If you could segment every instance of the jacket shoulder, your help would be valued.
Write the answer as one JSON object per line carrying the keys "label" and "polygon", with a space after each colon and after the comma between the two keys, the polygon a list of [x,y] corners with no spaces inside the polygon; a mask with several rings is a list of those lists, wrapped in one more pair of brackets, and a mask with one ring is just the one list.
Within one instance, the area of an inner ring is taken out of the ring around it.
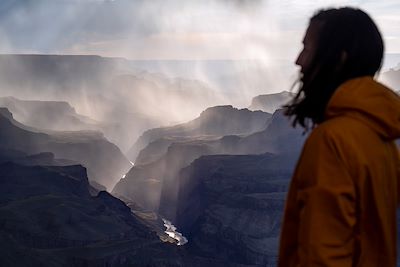
{"label": "jacket shoulder", "polygon": [[330,140],[331,142],[338,143],[342,143],[343,146],[350,143],[354,145],[357,143],[381,139],[377,133],[370,127],[366,124],[359,120],[350,116],[340,116],[328,120],[316,127],[310,135],[310,139],[322,139],[326,141]]}

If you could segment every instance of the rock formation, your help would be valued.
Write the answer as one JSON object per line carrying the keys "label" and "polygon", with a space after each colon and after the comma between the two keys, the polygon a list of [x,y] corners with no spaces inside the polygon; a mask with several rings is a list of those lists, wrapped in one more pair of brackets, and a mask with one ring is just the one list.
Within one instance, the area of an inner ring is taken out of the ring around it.
{"label": "rock formation", "polygon": [[252,102],[249,108],[251,110],[261,110],[270,113],[274,113],[277,109],[281,109],[282,105],[286,104],[290,101],[293,96],[293,94],[289,92],[285,91],[278,93],[261,95],[257,96],[252,99]]}
{"label": "rock formation", "polygon": [[267,153],[260,155],[220,155],[204,156],[196,160],[189,166],[181,171],[178,181],[179,185],[177,207],[176,226],[190,241],[187,245],[191,254],[223,260],[228,260],[233,263],[255,266],[276,266],[276,262],[280,224],[283,211],[286,192],[297,154],[280,156]]}
{"label": "rock formation", "polygon": [[[113,190],[114,194],[133,200],[144,208],[150,210],[156,211],[174,223],[177,216],[178,195],[182,187],[180,187],[178,179],[181,169],[187,166],[196,159],[203,155],[226,154],[261,154],[269,152],[281,155],[298,155],[305,137],[299,129],[292,129],[289,120],[283,116],[282,111],[276,111],[268,122],[266,128],[262,131],[245,136],[226,136],[210,140],[211,139],[204,140],[197,136],[187,136],[185,140],[171,139],[163,138],[150,144],[147,149],[141,151],[148,153],[144,158],[148,159],[155,158],[156,160],[150,163],[135,165],[125,177],[119,181]],[[152,145],[160,144],[159,149],[151,149]]]}
{"label": "rock formation", "polygon": [[82,164],[88,168],[89,178],[94,180],[107,187],[111,187],[129,169],[131,165],[116,146],[106,140],[101,133],[88,131],[84,132],[62,132],[42,133],[37,129],[32,129],[25,127],[21,124],[13,119],[12,114],[6,109],[2,108],[0,114],[0,148],[20,151],[30,155],[45,152],[52,152],[56,158],[67,159]]}
{"label": "rock formation", "polygon": [[[199,117],[189,122],[170,127],[157,128],[146,131],[137,141],[129,151],[128,156],[131,161],[135,161],[139,152],[153,142],[158,142],[162,148],[161,151],[165,151],[167,146],[174,142],[181,141],[215,139],[227,135],[246,135],[263,130],[266,126],[271,115],[267,113],[259,111],[252,112],[247,109],[238,109],[231,106],[215,106],[207,109],[201,113]],[[141,163],[148,162],[148,160],[141,160],[146,152],[143,152],[137,163]],[[158,155],[163,155],[159,151]]]}

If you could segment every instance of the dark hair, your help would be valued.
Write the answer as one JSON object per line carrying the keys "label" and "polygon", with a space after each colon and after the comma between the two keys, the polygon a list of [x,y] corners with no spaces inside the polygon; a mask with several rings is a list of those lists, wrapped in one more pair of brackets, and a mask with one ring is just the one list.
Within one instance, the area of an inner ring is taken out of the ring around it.
{"label": "dark hair", "polygon": [[349,7],[342,7],[344,8],[320,10],[311,18],[309,26],[313,24],[318,25],[317,30],[316,49],[311,60],[309,67],[303,71],[302,83],[298,81],[299,89],[297,93],[290,103],[284,106],[286,115],[294,117],[293,126],[298,123],[308,131],[311,122],[312,127],[324,120],[324,113],[329,100],[339,85],[350,79],[363,76],[374,76],[381,68],[384,46],[381,35],[377,27],[371,18],[364,12],[358,9]]}

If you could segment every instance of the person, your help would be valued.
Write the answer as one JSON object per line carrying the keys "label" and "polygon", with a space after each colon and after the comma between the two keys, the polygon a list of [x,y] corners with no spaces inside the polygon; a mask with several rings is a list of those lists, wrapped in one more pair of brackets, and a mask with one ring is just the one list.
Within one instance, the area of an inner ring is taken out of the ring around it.
{"label": "person", "polygon": [[281,232],[278,262],[278,267],[347,266],[357,267],[396,266],[396,243],[397,235],[396,212],[399,200],[399,190],[400,161],[395,139],[400,138],[400,99],[394,92],[373,79],[381,67],[384,47],[381,35],[373,20],[362,10],[350,7],[320,10],[311,19],[303,41],[304,47],[295,63],[301,67],[301,75],[298,92],[289,104],[285,106],[285,113],[291,118],[295,127],[298,123],[309,133],[293,175],[287,197]]}

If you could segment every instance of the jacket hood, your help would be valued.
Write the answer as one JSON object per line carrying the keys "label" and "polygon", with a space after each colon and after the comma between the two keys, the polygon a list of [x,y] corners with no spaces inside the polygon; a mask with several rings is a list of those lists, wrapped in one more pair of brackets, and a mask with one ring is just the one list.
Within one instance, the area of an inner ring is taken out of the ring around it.
{"label": "jacket hood", "polygon": [[396,139],[400,137],[400,97],[395,93],[383,85],[377,82],[371,76],[366,76],[345,81],[335,92],[328,103],[325,113],[325,118],[328,119],[339,116],[348,116],[361,121],[370,127],[385,139],[392,140]]}

